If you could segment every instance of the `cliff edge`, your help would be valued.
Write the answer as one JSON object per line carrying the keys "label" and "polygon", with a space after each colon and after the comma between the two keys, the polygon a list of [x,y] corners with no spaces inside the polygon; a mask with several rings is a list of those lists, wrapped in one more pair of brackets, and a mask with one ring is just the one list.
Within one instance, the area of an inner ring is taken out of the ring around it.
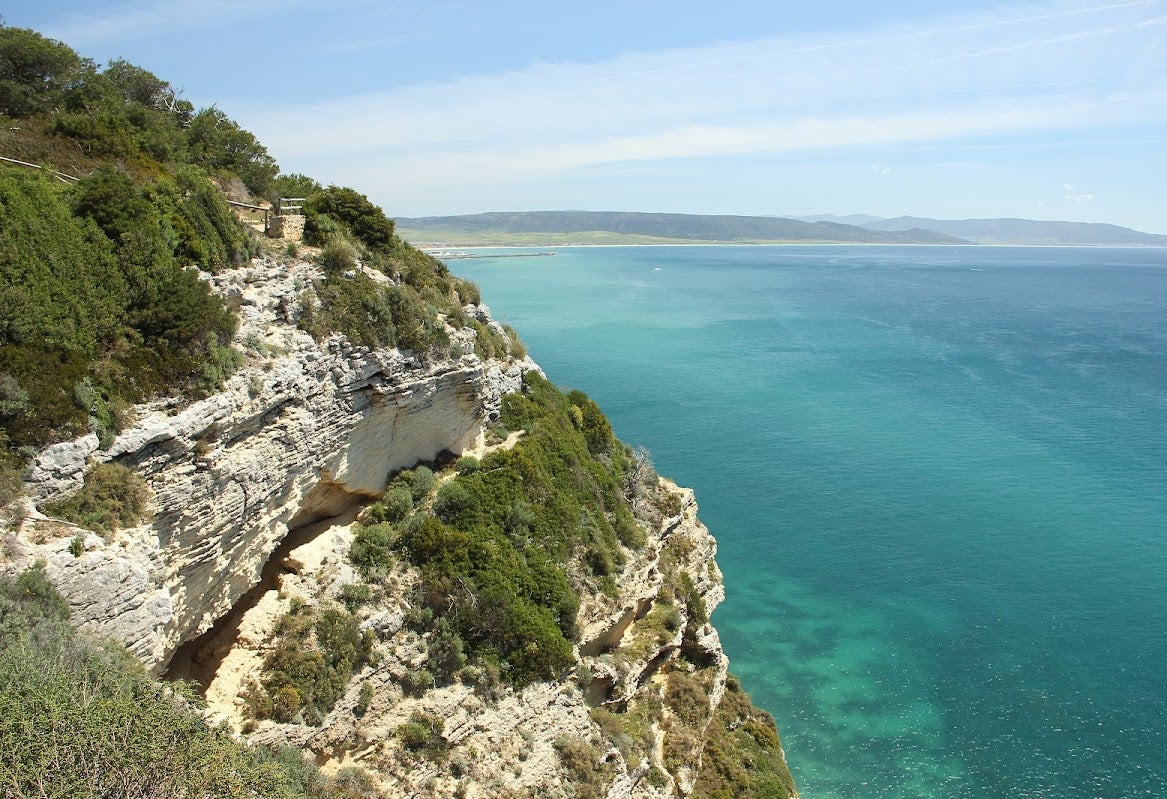
{"label": "cliff edge", "polygon": [[[537,393],[586,433],[596,427],[591,401],[562,402],[533,361],[506,352],[483,358],[475,340],[485,330],[504,335],[483,305],[462,308],[475,325],[447,326],[449,346],[435,357],[396,348],[355,346],[339,333],[317,340],[301,329],[308,287],[319,284],[319,267],[307,260],[266,256],[203,278],[240,315],[236,343],[247,359],[221,390],[198,401],[165,400],[137,406],[135,421],[104,446],[94,433],[39,451],[26,474],[23,507],[4,527],[2,569],[12,575],[42,559],[79,629],[123,643],[155,675],[194,680],[206,699],[206,714],[257,745],[299,747],[328,772],[358,765],[382,796],[582,796],[628,797],[794,795],[773,723],[741,693],[708,615],[724,597],[714,540],[697,518],[693,493],[658,478],[645,457],[601,440],[597,463],[611,472],[613,458],[622,462],[619,514],[599,500],[580,511],[581,524],[597,531],[625,525],[618,541],[573,544],[549,573],[566,583],[577,602],[559,626],[570,633],[570,651],[547,667],[535,632],[518,654],[474,636],[492,587],[478,572],[440,572],[411,537],[431,521],[453,536],[459,523],[442,486],[467,483],[475,470],[523,469],[534,417],[518,414],[502,429],[507,398]],[[140,476],[149,492],[147,519],[100,535],[47,512],[80,491],[100,464],[117,464]],[[303,685],[294,707],[280,709],[288,694],[273,676],[281,646],[328,654],[324,617],[351,622],[364,650],[327,675],[337,683],[329,702],[310,700]],[[367,549],[370,530],[387,530],[386,491],[424,470],[433,476],[391,532],[393,552],[372,574],[353,548]],[[519,519],[510,534],[535,536],[536,521]],[[570,455],[576,472],[601,468]],[[521,672],[528,655],[543,671]],[[508,513],[533,512],[517,499]],[[390,279],[359,266],[373,281]]]}

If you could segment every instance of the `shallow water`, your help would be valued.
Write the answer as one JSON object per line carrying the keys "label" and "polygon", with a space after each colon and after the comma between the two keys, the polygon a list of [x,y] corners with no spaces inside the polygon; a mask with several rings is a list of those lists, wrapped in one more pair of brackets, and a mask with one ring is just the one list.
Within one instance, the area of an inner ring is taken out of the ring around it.
{"label": "shallow water", "polygon": [[666,248],[559,248],[555,257],[453,261],[452,270],[479,283],[496,316],[515,325],[552,381],[585,390],[602,405],[622,439],[649,447],[660,471],[696,489],[703,519],[718,539],[729,598],[714,617],[733,665],[757,703],[774,713],[800,790],[808,797],[1167,797],[1167,344],[1167,250],[829,247],[670,247]]}

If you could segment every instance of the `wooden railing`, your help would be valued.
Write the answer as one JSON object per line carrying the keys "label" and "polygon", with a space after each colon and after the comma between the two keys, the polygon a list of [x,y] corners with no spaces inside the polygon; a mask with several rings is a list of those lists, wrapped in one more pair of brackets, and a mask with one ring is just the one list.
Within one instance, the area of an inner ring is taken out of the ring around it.
{"label": "wooden railing", "polygon": [[230,205],[236,207],[252,210],[262,211],[264,214],[264,230],[267,230],[269,222],[269,215],[270,209],[268,207],[253,205],[227,200],[226,202]]}
{"label": "wooden railing", "polygon": [[74,183],[80,179],[74,176],[59,172],[40,165],[21,161],[14,159],[0,156],[0,161],[8,163],[45,171],[51,174],[63,182],[70,183]]}
{"label": "wooden railing", "polygon": [[287,198],[281,197],[276,200],[275,212],[278,217],[290,213],[301,212],[306,198],[301,197],[297,198],[291,197]]}

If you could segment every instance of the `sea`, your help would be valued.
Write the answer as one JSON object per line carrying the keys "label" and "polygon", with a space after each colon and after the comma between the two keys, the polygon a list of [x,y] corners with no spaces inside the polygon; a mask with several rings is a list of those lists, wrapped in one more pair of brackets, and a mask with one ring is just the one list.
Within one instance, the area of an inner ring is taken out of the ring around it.
{"label": "sea", "polygon": [[649,448],[659,472],[695,489],[701,517],[717,539],[728,597],[713,616],[734,670],[757,704],[775,716],[795,780],[805,799],[1130,799],[1167,797],[1167,249],[846,246],[718,247],[556,247],[552,256],[532,256],[532,250],[479,250],[479,258],[449,261],[452,271],[477,283],[494,315],[518,328],[532,355],[557,385],[584,390],[601,404],[623,441]]}

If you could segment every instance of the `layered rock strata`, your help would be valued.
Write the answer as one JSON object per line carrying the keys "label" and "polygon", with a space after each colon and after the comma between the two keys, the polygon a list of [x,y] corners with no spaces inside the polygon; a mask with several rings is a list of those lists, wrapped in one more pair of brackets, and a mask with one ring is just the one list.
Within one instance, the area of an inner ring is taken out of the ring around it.
{"label": "layered rock strata", "polygon": [[[698,519],[693,493],[652,476],[653,502],[632,496],[631,507],[648,541],[626,552],[615,590],[581,596],[575,668],[561,679],[516,690],[495,685],[485,692],[463,680],[419,692],[402,688],[425,665],[428,635],[404,624],[417,574],[404,564],[388,577],[376,602],[359,610],[361,625],[378,633],[377,663],[355,674],[339,703],[317,724],[249,721],[242,710],[248,683],[258,680],[276,621],[294,602],[325,606],[358,578],[347,558],[360,508],[381,495],[394,472],[447,454],[484,453],[484,427],[498,415],[504,394],[521,390],[523,373],[539,368],[528,359],[483,361],[474,354],[473,330],[449,328],[452,344],[447,356],[426,360],[406,351],[357,348],[338,335],[318,343],[295,326],[303,290],[317,275],[309,263],[256,260],[249,266],[206,278],[240,312],[237,342],[248,362],[217,394],[192,402],[164,401],[138,407],[136,421],[103,450],[95,434],[47,448],[36,457],[28,474],[23,517],[3,528],[2,571],[15,572],[39,560],[69,602],[78,627],[125,643],[155,674],[195,678],[205,686],[209,714],[257,743],[301,746],[328,770],[356,764],[369,772],[385,797],[605,796],[609,799],[646,799],[691,795],[700,776],[705,734],[727,689],[727,660],[708,616],[724,596],[714,540]],[[114,460],[143,476],[152,494],[150,520],[104,538],[39,513],[37,507],[75,492],[92,466]],[[403,745],[398,731],[418,713],[441,720],[442,758],[423,758]],[[464,311],[502,335],[486,308],[469,306]]]}
{"label": "layered rock strata", "polygon": [[[33,506],[5,543],[11,570],[42,557],[48,561],[48,575],[65,592],[79,627],[121,641],[155,672],[162,670],[179,645],[206,631],[258,582],[264,564],[290,531],[343,511],[350,504],[379,496],[390,473],[445,451],[460,452],[479,438],[484,422],[497,413],[502,394],[519,389],[524,371],[537,368],[531,361],[483,362],[474,353],[469,331],[453,331],[453,356],[425,361],[406,351],[357,349],[337,335],[319,344],[294,325],[300,294],[315,273],[311,263],[255,261],[251,266],[208,277],[223,295],[238,307],[241,322],[237,341],[250,360],[218,393],[193,403],[161,402],[139,407],[137,421],[104,450],[94,434],[47,448],[34,460],[26,481],[26,501],[39,505],[77,490],[91,465],[112,460],[131,467],[145,478],[153,495],[151,521],[104,540],[40,515]],[[73,533],[82,535],[84,552],[79,558],[70,551]],[[490,322],[487,308],[471,308],[481,319]]]}

